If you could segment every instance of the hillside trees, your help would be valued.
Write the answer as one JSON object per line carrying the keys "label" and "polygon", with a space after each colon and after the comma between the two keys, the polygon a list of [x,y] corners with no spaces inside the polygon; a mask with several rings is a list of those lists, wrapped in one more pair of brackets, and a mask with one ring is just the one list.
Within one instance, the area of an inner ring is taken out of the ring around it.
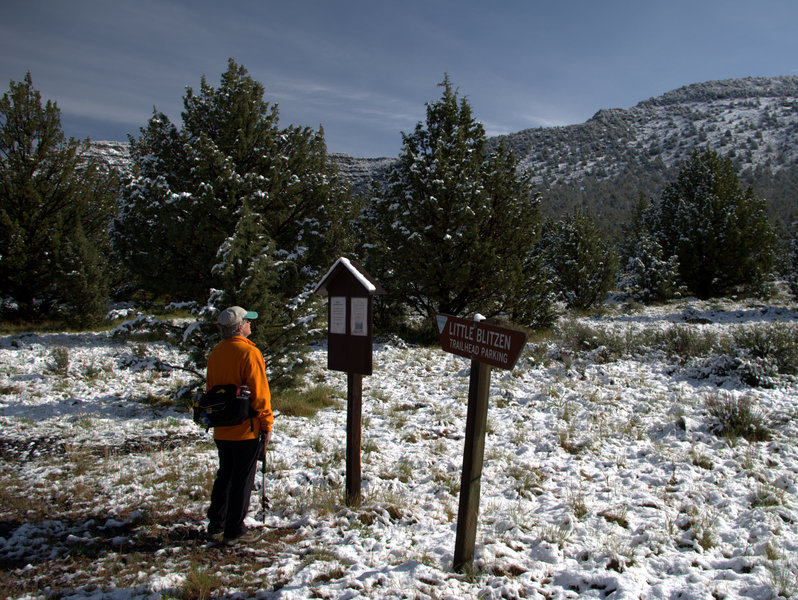
{"label": "hillside trees", "polygon": [[739,287],[755,291],[761,291],[773,267],[776,238],[767,216],[765,203],[754,196],[752,188],[742,189],[729,158],[720,158],[716,152],[707,149],[702,151],[695,150],[690,159],[683,164],[675,180],[666,187],[659,202],[647,217],[649,230],[661,247],[665,257],[675,256],[678,260],[680,280],[690,292],[701,298],[720,296],[732,293]]}
{"label": "hillside trees", "polygon": [[9,90],[0,100],[0,288],[4,297],[10,297],[16,305],[16,315],[24,319],[53,318],[79,325],[90,325],[104,316],[109,293],[108,244],[108,226],[115,207],[114,200],[118,182],[115,173],[103,171],[92,161],[85,161],[80,155],[86,144],[71,139],[66,140],[61,128],[60,111],[55,103],[48,100],[44,105],[29,72],[23,82],[11,82]]}
{"label": "hillside trees", "polygon": [[427,104],[425,125],[419,122],[411,135],[403,134],[403,149],[387,180],[371,200],[364,214],[367,266],[388,292],[387,304],[403,308],[423,320],[429,333],[434,332],[434,318],[437,313],[467,315],[479,312],[489,317],[502,314],[526,325],[535,325],[550,318],[547,292],[537,288],[544,283],[534,271],[538,264],[529,258],[540,227],[538,201],[527,174],[519,173],[515,156],[502,145],[487,155],[484,128],[474,118],[467,99],[459,99],[447,75],[440,85],[444,92],[438,101]]}
{"label": "hillside trees", "polygon": [[124,207],[115,223],[114,242],[141,287],[153,294],[183,300],[209,301],[205,314],[209,321],[224,305],[239,304],[262,314],[253,330],[252,339],[263,349],[272,382],[288,375],[304,349],[312,315],[310,290],[338,252],[342,252],[348,238],[345,223],[352,210],[350,189],[328,162],[323,132],[295,126],[279,128],[277,107],[264,101],[264,86],[251,78],[245,69],[231,60],[216,89],[203,78],[198,93],[187,87],[180,129],[156,110],[138,140],[130,140],[134,172],[123,193]]}

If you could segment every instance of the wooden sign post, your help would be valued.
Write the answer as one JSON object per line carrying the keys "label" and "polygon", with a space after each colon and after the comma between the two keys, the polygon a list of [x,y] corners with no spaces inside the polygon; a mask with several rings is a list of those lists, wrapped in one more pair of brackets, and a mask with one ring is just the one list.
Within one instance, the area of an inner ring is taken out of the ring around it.
{"label": "wooden sign post", "polygon": [[357,505],[361,498],[361,434],[362,412],[362,376],[372,374],[373,295],[384,293],[384,289],[355,261],[340,257],[332,266],[316,288],[316,293],[328,294],[328,369],[347,372],[347,436],[346,459],[346,505]]}
{"label": "wooden sign post", "polygon": [[468,570],[473,564],[486,433],[491,366],[509,370],[514,367],[527,340],[526,333],[479,321],[465,319],[448,315],[439,314],[437,318],[442,350],[472,359],[471,365],[464,451],[453,567],[457,571]]}

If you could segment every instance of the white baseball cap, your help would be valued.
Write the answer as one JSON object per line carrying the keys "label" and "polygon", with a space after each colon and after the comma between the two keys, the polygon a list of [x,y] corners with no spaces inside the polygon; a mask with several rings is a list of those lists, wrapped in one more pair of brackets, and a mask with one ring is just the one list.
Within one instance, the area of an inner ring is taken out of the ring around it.
{"label": "white baseball cap", "polygon": [[253,311],[248,311],[239,306],[233,306],[222,311],[219,315],[218,320],[218,324],[223,327],[231,327],[239,324],[244,320],[253,320],[258,318],[258,313]]}

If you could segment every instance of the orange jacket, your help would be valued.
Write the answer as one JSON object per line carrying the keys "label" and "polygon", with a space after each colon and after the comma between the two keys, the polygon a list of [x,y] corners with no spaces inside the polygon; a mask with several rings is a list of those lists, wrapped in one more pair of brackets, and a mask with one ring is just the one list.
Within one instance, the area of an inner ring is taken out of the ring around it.
{"label": "orange jacket", "polygon": [[241,335],[223,340],[214,347],[208,359],[206,379],[206,390],[218,385],[232,384],[239,385],[246,383],[250,391],[251,406],[257,415],[238,425],[218,427],[214,427],[214,438],[221,440],[242,440],[259,438],[261,431],[270,431],[273,423],[270,390],[266,376],[263,355],[253,343]]}

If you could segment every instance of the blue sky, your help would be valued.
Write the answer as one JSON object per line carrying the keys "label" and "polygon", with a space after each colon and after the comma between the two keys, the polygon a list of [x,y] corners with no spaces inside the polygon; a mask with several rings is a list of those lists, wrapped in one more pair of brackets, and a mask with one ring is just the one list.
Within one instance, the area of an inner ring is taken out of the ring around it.
{"label": "blue sky", "polygon": [[798,3],[791,0],[549,0],[351,0],[213,1],[197,0],[4,0],[0,25],[0,74],[5,92],[10,81],[21,81],[29,70],[42,97],[58,102],[66,135],[81,138],[124,140],[145,125],[155,106],[178,124],[186,85],[198,90],[202,75],[215,87],[232,57],[266,88],[266,100],[279,105],[280,125],[323,126],[329,151],[361,156],[397,156],[401,149],[401,132],[410,133],[425,116],[425,104],[441,97],[438,85],[447,73],[490,136],[536,127],[583,123],[601,108],[625,108],[689,83],[749,76],[798,75]]}

